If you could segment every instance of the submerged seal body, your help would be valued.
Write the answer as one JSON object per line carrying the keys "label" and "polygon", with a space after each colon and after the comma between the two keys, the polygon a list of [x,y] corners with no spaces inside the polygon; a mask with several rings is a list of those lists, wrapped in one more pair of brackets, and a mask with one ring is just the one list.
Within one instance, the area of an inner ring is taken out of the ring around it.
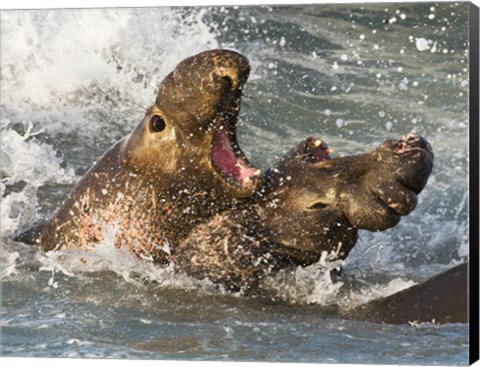
{"label": "submerged seal body", "polygon": [[105,228],[111,227],[114,234],[115,246],[128,246],[138,253],[162,261],[166,260],[162,247],[173,246],[184,238],[194,226],[236,202],[252,195],[260,183],[260,171],[251,166],[238,146],[236,138],[236,125],[240,107],[242,88],[248,77],[250,67],[246,58],[234,51],[213,50],[185,59],[162,82],[154,105],[149,108],[142,120],[129,135],[117,143],[85,174],[66,201],[50,219],[18,236],[17,240],[38,245],[47,250],[57,249],[66,246],[89,248],[105,238]]}
{"label": "submerged seal body", "polygon": [[417,196],[425,187],[433,165],[433,154],[429,143],[420,136],[409,134],[398,140],[389,140],[370,152],[360,155],[330,159],[328,147],[318,139],[310,138],[301,143],[272,168],[264,173],[265,188],[257,194],[256,200],[233,210],[227,210],[217,215],[213,219],[194,228],[190,234],[176,249],[172,256],[172,261],[179,270],[199,279],[207,278],[213,282],[233,291],[254,289],[261,277],[281,268],[300,265],[304,266],[319,261],[323,253],[329,253],[331,259],[344,259],[356,243],[358,230],[380,231],[395,226],[399,221],[401,216],[409,214],[416,206]]}
{"label": "submerged seal body", "polygon": [[342,316],[349,319],[365,320],[382,323],[397,324],[430,322],[443,324],[448,323],[468,323],[468,261],[449,270],[435,276],[423,282],[389,296],[377,299],[344,312]]}

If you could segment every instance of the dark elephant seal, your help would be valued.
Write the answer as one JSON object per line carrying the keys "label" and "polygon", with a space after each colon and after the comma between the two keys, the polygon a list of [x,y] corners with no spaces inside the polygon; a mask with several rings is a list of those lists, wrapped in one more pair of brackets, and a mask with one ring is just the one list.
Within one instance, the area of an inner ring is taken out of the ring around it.
{"label": "dark elephant seal", "polygon": [[284,267],[312,264],[329,253],[329,259],[345,259],[356,242],[358,230],[380,231],[395,226],[403,215],[409,214],[417,205],[417,196],[425,186],[433,166],[433,154],[429,144],[423,137],[408,133],[399,140],[388,140],[370,152],[360,155],[330,159],[328,146],[319,139],[310,138],[301,143],[272,168],[264,173],[265,186],[256,196],[255,201],[217,215],[213,219],[194,228],[190,234],[176,249],[172,256],[172,261],[178,270],[198,279],[208,278],[212,282],[233,291],[254,289],[262,277]]}
{"label": "dark elephant seal", "polygon": [[374,322],[394,324],[431,322],[440,324],[449,323],[468,323],[468,262],[456,266],[449,270],[433,277],[423,282],[389,296],[371,301],[365,304],[343,312],[343,317],[349,319],[365,320]]}
{"label": "dark elephant seal", "polygon": [[89,249],[105,237],[104,228],[113,227],[115,246],[128,246],[138,253],[158,261],[165,261],[167,252],[186,236],[194,226],[233,204],[238,200],[252,195],[260,184],[260,171],[251,166],[238,146],[236,138],[236,128],[243,86],[249,75],[250,65],[245,57],[233,51],[223,50],[213,50],[185,59],[162,82],[154,105],[149,108],[142,120],[131,133],[108,150],[78,183],[69,197],[52,218],[15,238],[24,242],[37,244],[46,250],[56,249],[67,246]]}

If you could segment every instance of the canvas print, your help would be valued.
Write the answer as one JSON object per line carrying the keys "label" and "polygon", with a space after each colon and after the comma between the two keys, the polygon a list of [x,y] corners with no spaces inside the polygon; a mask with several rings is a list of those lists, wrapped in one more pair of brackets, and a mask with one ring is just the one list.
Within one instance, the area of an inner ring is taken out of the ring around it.
{"label": "canvas print", "polygon": [[1,12],[1,356],[6,357],[57,357],[282,362],[453,365],[469,363],[468,281],[469,239],[469,4],[465,2],[391,3],[77,9],[10,10]]}

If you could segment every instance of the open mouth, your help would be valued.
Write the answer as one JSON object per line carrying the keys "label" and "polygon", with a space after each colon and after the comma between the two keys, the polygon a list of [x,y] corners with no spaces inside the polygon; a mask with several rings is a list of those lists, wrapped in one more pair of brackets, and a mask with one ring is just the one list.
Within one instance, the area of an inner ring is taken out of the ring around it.
{"label": "open mouth", "polygon": [[233,110],[227,112],[221,116],[219,125],[216,129],[211,145],[211,162],[218,172],[230,183],[242,188],[248,188],[255,186],[261,172],[260,170],[250,165],[248,161],[239,147],[236,138],[236,119],[239,109],[238,104],[233,104]]}
{"label": "open mouth", "polygon": [[329,148],[327,144],[318,138],[313,137],[308,139],[307,143],[306,152],[306,161],[313,164],[318,163],[331,159],[330,155],[333,151],[333,149]]}

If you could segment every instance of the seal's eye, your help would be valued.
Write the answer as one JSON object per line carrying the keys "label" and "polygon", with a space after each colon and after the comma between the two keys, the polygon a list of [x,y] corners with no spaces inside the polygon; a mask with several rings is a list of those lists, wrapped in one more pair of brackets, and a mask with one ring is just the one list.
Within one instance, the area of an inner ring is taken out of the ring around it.
{"label": "seal's eye", "polygon": [[161,116],[157,115],[154,115],[150,121],[152,131],[155,132],[160,132],[166,129],[166,124],[164,120]]}

